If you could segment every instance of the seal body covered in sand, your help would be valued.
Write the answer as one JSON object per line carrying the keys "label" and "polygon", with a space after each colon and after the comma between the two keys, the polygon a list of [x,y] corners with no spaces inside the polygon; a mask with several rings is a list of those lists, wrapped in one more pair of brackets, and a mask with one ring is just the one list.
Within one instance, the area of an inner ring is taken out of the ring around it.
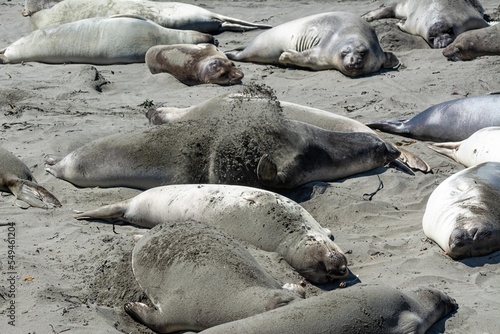
{"label": "seal body covered in sand", "polygon": [[435,242],[453,259],[487,255],[500,249],[500,208],[498,204],[500,200],[500,162],[486,162],[463,170],[451,176],[442,182],[433,192],[429,198],[423,219],[423,230],[427,237]]}
{"label": "seal body covered in sand", "polygon": [[227,51],[226,55],[232,60],[306,68],[312,70],[323,70],[336,69],[348,76],[355,76],[375,72],[383,68],[392,68],[398,65],[399,61],[394,54],[382,50],[376,35],[371,26],[354,14],[343,12],[331,12],[309,16],[284,23],[260,34],[251,41],[244,49]]}
{"label": "seal body covered in sand", "polygon": [[243,318],[289,304],[300,298],[295,292],[281,288],[280,284],[265,271],[248,251],[237,241],[216,229],[197,222],[190,221],[179,223],[168,223],[157,226],[139,240],[133,249],[132,258],[132,265],[134,276],[147,295],[154,307],[138,302],[127,303],[124,308],[131,316],[158,333],[169,333],[184,330],[200,330],[223,323]]}
{"label": "seal body covered in sand", "polygon": [[468,31],[461,34],[449,45],[443,50],[443,55],[448,58],[448,60],[456,61],[460,60],[465,61],[474,59],[483,56],[500,55],[500,24],[496,24],[485,28]]}

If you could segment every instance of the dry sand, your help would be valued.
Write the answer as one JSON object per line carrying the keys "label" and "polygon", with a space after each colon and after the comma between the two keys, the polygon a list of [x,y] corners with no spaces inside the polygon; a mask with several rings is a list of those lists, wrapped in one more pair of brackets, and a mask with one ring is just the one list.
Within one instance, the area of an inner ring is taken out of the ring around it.
{"label": "dry sand", "polygon": [[[136,324],[122,311],[124,302],[145,299],[131,277],[129,258],[132,245],[131,236],[142,231],[134,226],[75,221],[72,211],[88,209],[129,198],[139,192],[132,189],[79,189],[44,172],[44,158],[49,154],[62,156],[88,141],[111,134],[149,127],[141,104],[146,101],[180,107],[199,103],[213,96],[235,91],[239,88],[212,85],[187,87],[169,75],[151,75],[145,64],[102,66],[28,64],[0,65],[0,145],[22,159],[33,172],[37,180],[60,199],[64,207],[53,210],[31,208],[24,210],[16,206],[14,196],[1,196],[0,201],[0,224],[15,223],[16,267],[15,298],[8,298],[10,287],[7,271],[7,226],[0,226],[1,277],[0,286],[0,333],[84,333],[149,332],[145,327]],[[444,255],[438,246],[426,240],[422,231],[421,222],[428,197],[440,182],[464,167],[433,152],[422,142],[410,141],[398,136],[382,135],[390,141],[408,143],[408,148],[428,161],[435,174],[409,176],[393,169],[382,169],[337,182],[312,184],[304,189],[312,194],[310,199],[301,203],[320,223],[333,231],[336,242],[347,254],[352,273],[366,284],[385,284],[400,288],[424,285],[442,289],[456,299],[460,307],[456,314],[434,326],[429,333],[498,333],[500,326],[500,251],[485,257],[454,261]],[[336,71],[313,72],[242,63],[237,64],[245,73],[244,83],[266,84],[275,90],[279,99],[324,109],[362,121],[413,115],[434,104],[461,97],[482,95],[500,90],[500,57],[486,57],[469,62],[449,62],[436,50],[429,49],[420,38],[404,34],[394,27],[395,19],[374,22],[386,52],[393,49],[404,65],[398,71],[387,71],[353,80]],[[274,25],[311,14],[328,11],[341,10],[362,14],[381,5],[383,1],[218,1],[187,1],[223,14]],[[22,1],[0,0],[0,49],[30,32],[29,20],[21,16]],[[263,264],[280,280],[298,282],[300,278],[285,265],[276,254],[254,251]],[[260,31],[243,33],[222,33],[218,37],[222,51],[245,44]],[[498,15],[498,1],[482,0],[487,13]],[[15,327],[9,326],[6,308],[15,301]],[[363,200],[363,194],[373,192],[379,185],[379,176],[385,187],[369,201]],[[308,285],[309,296],[322,292],[319,288]]]}

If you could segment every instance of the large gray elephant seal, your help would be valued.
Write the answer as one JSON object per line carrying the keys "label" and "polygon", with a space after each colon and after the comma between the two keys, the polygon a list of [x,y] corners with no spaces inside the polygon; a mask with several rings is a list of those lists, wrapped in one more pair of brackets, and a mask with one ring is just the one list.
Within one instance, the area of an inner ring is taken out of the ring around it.
{"label": "large gray elephant seal", "polygon": [[60,207],[61,205],[57,198],[37,183],[28,167],[18,158],[8,151],[0,147],[0,191],[10,192],[16,196],[16,198],[27,203],[32,206],[43,208]]}
{"label": "large gray elephant seal", "polygon": [[497,24],[484,28],[465,32],[461,34],[449,45],[443,50],[443,55],[450,60],[455,61],[460,60],[465,61],[474,59],[483,56],[500,55],[500,24]]}
{"label": "large gray elephant seal", "polygon": [[346,258],[338,246],[331,240],[329,231],[325,231],[315,219],[303,208],[298,204],[283,196],[267,191],[250,187],[208,184],[210,185],[175,185],[152,188],[128,200],[102,207],[95,210],[84,212],[76,216],[79,219],[97,218],[102,219],[119,219],[130,223],[149,228],[167,221],[195,220],[216,228],[239,240],[244,241],[264,250],[278,253],[305,278],[314,283],[325,283],[332,280],[344,277],[348,274]]}
{"label": "large gray elephant seal", "polygon": [[239,110],[229,111],[223,120],[209,119],[180,122],[150,129],[115,135],[92,142],[74,151],[58,162],[54,159],[48,159],[48,163],[53,165],[46,170],[57,177],[68,181],[78,186],[89,187],[98,186],[105,187],[126,186],[142,189],[171,184],[204,183],[244,185],[262,188],[294,188],[312,181],[331,181],[384,166],[398,157],[400,153],[396,148],[370,133],[329,131],[312,125],[283,118],[278,101],[270,100],[267,108],[246,112]]}
{"label": "large gray elephant seal", "polygon": [[227,51],[226,55],[232,60],[306,68],[312,70],[321,70],[336,69],[348,76],[355,76],[375,72],[383,68],[392,68],[397,66],[399,62],[395,55],[389,52],[384,52],[380,46],[376,34],[369,24],[355,15],[347,12],[331,12],[309,16],[284,23],[260,34],[251,41],[244,49]]}
{"label": "large gray elephant seal", "polygon": [[42,10],[32,15],[30,21],[33,29],[39,29],[47,27],[94,17],[103,17],[120,14],[138,15],[154,22],[166,28],[198,31],[212,34],[227,31],[246,31],[260,28],[265,29],[272,27],[268,25],[253,23],[218,14],[194,5],[177,2],[149,1],[145,0],[65,0],[48,9]]}
{"label": "large gray elephant seal", "polygon": [[442,291],[435,289],[422,287],[414,289],[398,290],[392,287],[355,285],[346,289],[335,290],[289,304],[283,307],[243,319],[227,323],[202,331],[203,334],[255,334],[273,334],[277,333],[298,334],[340,333],[347,334],[369,333],[386,334],[416,333],[423,334],[434,324],[458,308],[456,302]]}
{"label": "large gray elephant seal", "polygon": [[477,131],[485,127],[494,126],[500,126],[500,95],[496,94],[486,96],[470,97],[444,102],[430,107],[409,119],[403,118],[370,122],[365,124],[371,128],[420,140],[438,142],[460,141],[467,138]]}
{"label": "large gray elephant seal", "polygon": [[144,62],[146,53],[149,48],[158,44],[173,44],[186,43],[190,44],[207,43],[216,43],[212,35],[191,31],[177,30],[164,28],[153,22],[136,16],[119,15],[107,18],[92,18],[35,31],[15,42],[6,48],[0,51],[0,63],[16,63],[34,61],[48,63],[80,63],[103,64],[128,63]]}
{"label": "large gray elephant seal", "polygon": [[500,249],[500,210],[498,204],[500,200],[500,162],[486,162],[463,170],[451,176],[441,183],[433,192],[429,198],[423,218],[423,229],[426,236],[435,242],[453,259],[487,255]]}
{"label": "large gray elephant seal", "polygon": [[189,221],[180,223],[166,223],[155,227],[138,241],[132,252],[132,267],[135,278],[154,306],[150,307],[140,302],[125,303],[125,310],[134,318],[158,333],[168,333],[186,330],[200,330],[227,322],[247,317],[286,305],[300,298],[296,293],[282,288],[278,282],[268,274],[241,244],[226,234],[216,229],[197,222]]}
{"label": "large gray elephant seal", "polygon": [[475,0],[402,0],[372,11],[362,16],[364,18],[369,21],[385,18],[397,18],[405,21],[398,23],[398,27],[402,30],[408,33],[421,36],[433,48],[443,48],[450,44],[456,37],[465,31],[487,27],[488,23],[483,19],[484,11],[479,1]]}
{"label": "large gray elephant seal", "polygon": [[458,142],[434,143],[428,147],[435,151],[449,157],[467,167],[470,167],[484,162],[491,161],[500,162],[500,127],[488,127],[479,130],[465,140]]}
{"label": "large gray elephant seal", "polygon": [[168,73],[172,75],[181,82],[189,86],[203,84],[215,84],[226,85],[239,84],[244,75],[229,59],[212,44],[200,44],[196,45],[186,44],[177,44],[173,45],[159,45],[151,47],[147,52],[145,57],[147,66],[152,74],[163,73]]}

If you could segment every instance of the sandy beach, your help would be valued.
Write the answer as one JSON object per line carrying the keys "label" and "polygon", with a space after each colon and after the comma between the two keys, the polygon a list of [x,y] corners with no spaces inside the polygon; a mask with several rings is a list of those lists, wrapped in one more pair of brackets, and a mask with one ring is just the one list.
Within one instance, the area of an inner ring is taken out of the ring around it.
{"label": "sandy beach", "polygon": [[[151,333],[149,329],[133,321],[123,310],[124,302],[145,300],[145,295],[134,281],[130,261],[133,235],[148,231],[128,224],[108,224],[98,221],[78,221],[73,218],[75,210],[87,210],[126,199],[138,194],[139,190],[124,188],[78,188],[45,172],[44,161],[48,155],[62,156],[92,140],[114,134],[152,127],[145,116],[144,104],[186,107],[203,102],[211,97],[238,91],[242,86],[201,85],[189,87],[167,74],[152,75],[144,63],[102,66],[82,64],[52,65],[32,63],[0,65],[0,145],[20,158],[30,168],[37,181],[61,200],[62,207],[54,209],[19,208],[13,195],[2,193],[0,200],[0,333]],[[365,284],[384,284],[398,288],[428,286],[441,289],[457,300],[459,308],[457,312],[433,326],[427,333],[498,333],[500,325],[500,251],[487,256],[455,261],[445,255],[439,247],[427,239],[422,230],[422,219],[429,196],[439,183],[465,167],[427,148],[428,143],[382,133],[381,137],[393,143],[399,143],[428,162],[434,172],[412,176],[390,168],[382,168],[335,182],[315,182],[290,193],[323,226],[332,230],[336,243],[346,252],[351,273],[347,281],[356,279]],[[410,117],[435,104],[458,98],[500,92],[500,57],[484,57],[468,62],[450,62],[441,54],[442,50],[429,48],[420,37],[408,35],[398,30],[395,18],[373,22],[384,50],[394,52],[402,64],[398,70],[385,70],[368,76],[349,78],[337,71],[316,72],[247,63],[236,63],[245,74],[243,84],[265,84],[274,90],[278,99],[326,110],[364,122],[399,117]],[[191,1],[185,1],[218,13],[274,26],[307,15],[330,11],[347,11],[361,15],[380,6],[384,1],[288,1],[270,0],[248,1]],[[0,1],[0,50],[31,31],[29,19],[21,15],[24,1]],[[301,277],[274,253],[268,253],[248,246],[264,267],[281,282],[300,282]],[[217,35],[220,50],[226,51],[244,45],[262,31],[256,30],[242,33],[227,32]],[[9,270],[7,263],[9,225],[15,228],[15,271]],[[499,21],[500,9],[498,1],[480,0],[486,13]],[[318,287],[310,284],[306,286],[309,297],[338,287],[337,283]],[[374,192],[379,185],[379,177],[384,187],[369,201],[362,194]],[[15,305],[15,327],[9,324],[9,305]],[[13,285],[15,297],[7,297]],[[14,285],[8,280],[13,274],[16,280]],[[303,201],[303,193],[311,194]]]}

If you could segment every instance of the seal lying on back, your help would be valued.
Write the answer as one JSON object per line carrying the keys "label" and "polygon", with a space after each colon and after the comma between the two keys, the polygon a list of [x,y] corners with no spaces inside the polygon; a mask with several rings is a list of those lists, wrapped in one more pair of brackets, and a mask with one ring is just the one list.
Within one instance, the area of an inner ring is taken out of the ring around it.
{"label": "seal lying on back", "polygon": [[401,154],[396,148],[372,134],[357,132],[338,132],[330,131],[304,123],[286,119],[281,114],[278,101],[269,104],[267,109],[243,113],[241,109],[228,112],[224,120],[214,119],[181,122],[109,137],[94,141],[74,151],[57,163],[55,159],[48,159],[48,164],[55,164],[46,170],[57,177],[83,187],[107,187],[126,186],[142,189],[171,184],[204,183],[243,185],[264,188],[294,188],[312,181],[330,181],[381,167],[397,158]]}
{"label": "seal lying on back", "polygon": [[405,21],[398,23],[398,27],[402,30],[408,33],[421,36],[433,48],[443,48],[450,44],[456,37],[465,31],[487,27],[488,23],[484,19],[484,10],[478,0],[402,0],[372,11],[362,16],[369,22],[375,20],[385,18],[397,18]]}
{"label": "seal lying on back", "polygon": [[151,47],[146,54],[146,63],[149,69],[152,74],[162,73],[167,72],[186,85],[211,84],[230,85],[240,83],[244,75],[229,59],[212,44],[200,44],[196,45],[186,44],[177,44],[173,45],[159,45]]}
{"label": "seal lying on back", "polygon": [[10,192],[16,196],[16,198],[25,202],[32,206],[41,208],[60,207],[61,205],[57,198],[41,186],[37,184],[28,167],[18,158],[8,151],[0,147],[0,191]]}
{"label": "seal lying on back", "polygon": [[451,176],[441,183],[433,192],[429,198],[423,219],[423,229],[426,236],[435,242],[453,259],[487,255],[500,249],[500,209],[498,204],[500,200],[500,162],[486,162],[463,170]]}
{"label": "seal lying on back", "polygon": [[188,221],[180,223],[167,223],[157,226],[139,240],[132,252],[132,266],[135,278],[155,307],[150,307],[140,302],[126,303],[124,308],[131,316],[158,333],[168,333],[186,330],[200,330],[227,322],[247,317],[286,305],[300,298],[295,292],[280,288],[280,284],[265,271],[248,251],[238,242],[221,231],[197,222]]}
{"label": "seal lying on back", "polygon": [[158,44],[174,44],[185,43],[189,44],[208,43],[215,43],[213,35],[204,34],[199,32],[169,29],[160,26],[151,21],[135,16],[124,16],[120,15],[107,18],[92,18],[35,31],[13,43],[8,47],[0,51],[0,63],[16,63],[34,61],[48,63],[76,63],[107,64],[144,62],[146,53],[149,48]]}
{"label": "seal lying on back", "polygon": [[347,289],[335,290],[289,304],[283,307],[243,319],[213,327],[201,332],[205,334],[252,334],[256,333],[265,334],[285,333],[290,334],[314,334],[331,333],[354,334],[362,333],[395,334],[407,333],[422,334],[435,323],[457,309],[457,305],[455,301],[443,292],[433,288],[420,288],[409,290],[398,290],[394,288],[383,286],[368,286],[356,285]]}
{"label": "seal lying on back", "polygon": [[394,54],[382,50],[376,35],[371,26],[354,14],[343,12],[331,12],[309,16],[284,23],[260,34],[251,41],[244,49],[227,51],[226,55],[232,60],[306,68],[312,70],[323,70],[336,69],[348,76],[355,76],[375,72],[383,68],[394,68],[400,63]]}
{"label": "seal lying on back", "polygon": [[483,56],[500,55],[500,24],[495,24],[495,25],[485,28],[465,32],[460,35],[449,45],[443,50],[443,55],[453,61],[461,60],[465,61],[474,59]]}
{"label": "seal lying on back", "polygon": [[489,127],[479,130],[463,141],[457,142],[435,143],[430,146],[429,147],[435,151],[451,158],[465,166],[470,167],[484,162],[491,161],[500,162],[500,127]]}
{"label": "seal lying on back", "polygon": [[39,29],[47,27],[94,17],[103,17],[121,14],[139,15],[156,23],[166,28],[188,30],[193,30],[212,34],[227,31],[243,31],[252,30],[260,28],[264,29],[271,28],[271,26],[262,24],[257,24],[237,19],[214,13],[200,7],[194,5],[177,2],[165,2],[141,0],[65,0],[48,9],[43,10],[33,14],[30,19],[33,29]]}
{"label": "seal lying on back", "polygon": [[325,283],[332,280],[344,277],[348,274],[346,258],[338,246],[331,240],[329,235],[311,215],[298,204],[280,195],[267,191],[249,187],[222,185],[173,185],[169,186],[152,188],[128,200],[103,207],[77,215],[78,219],[96,218],[101,219],[118,219],[144,227],[150,228],[167,221],[195,220],[216,228],[239,240],[248,242],[261,249],[279,254],[305,278],[314,283]]}
{"label": "seal lying on back", "polygon": [[420,140],[438,142],[460,141],[467,138],[477,131],[485,127],[494,126],[500,126],[500,94],[465,98],[440,103],[425,110],[410,119],[399,119],[376,121],[365,124],[371,128]]}

